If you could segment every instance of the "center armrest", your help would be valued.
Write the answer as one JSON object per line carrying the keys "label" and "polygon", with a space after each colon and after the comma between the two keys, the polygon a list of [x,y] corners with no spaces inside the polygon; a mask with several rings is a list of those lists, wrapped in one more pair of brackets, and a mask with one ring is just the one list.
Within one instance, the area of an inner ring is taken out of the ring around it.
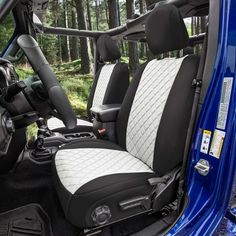
{"label": "center armrest", "polygon": [[90,111],[93,117],[98,121],[103,123],[110,122],[115,122],[116,120],[121,107],[121,104],[110,104],[108,105],[102,105],[94,107],[91,108]]}

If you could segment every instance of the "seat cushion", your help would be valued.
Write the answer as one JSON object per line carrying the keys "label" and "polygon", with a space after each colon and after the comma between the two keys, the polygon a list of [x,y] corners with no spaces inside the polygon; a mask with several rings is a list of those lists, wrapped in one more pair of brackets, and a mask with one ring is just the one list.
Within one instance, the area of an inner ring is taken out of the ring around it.
{"label": "seat cushion", "polygon": [[82,119],[77,119],[77,127],[71,130],[67,129],[64,124],[60,119],[54,117],[49,119],[48,118],[47,124],[49,129],[53,131],[54,132],[59,132],[64,134],[67,133],[87,132],[91,132],[92,130],[92,123],[89,121]]}
{"label": "seat cushion", "polygon": [[92,214],[95,209],[100,206],[107,206],[110,208],[112,217],[110,222],[144,211],[139,207],[125,211],[121,211],[118,203],[124,200],[130,199],[134,197],[147,195],[151,192],[151,188],[147,180],[155,175],[151,169],[144,163],[119,147],[115,144],[107,141],[95,140],[93,141],[87,141],[71,144],[65,148],[58,151],[55,157],[53,167],[54,173],[54,178],[59,196],[67,218],[75,225],[81,227],[92,227],[96,225],[92,218]]}
{"label": "seat cushion", "polygon": [[126,173],[153,172],[148,166],[138,159],[134,157],[125,151],[97,148],[81,148],[79,149],[66,149],[58,151],[55,161],[58,176],[63,185],[70,193],[74,194],[81,187],[94,179],[108,175]]}

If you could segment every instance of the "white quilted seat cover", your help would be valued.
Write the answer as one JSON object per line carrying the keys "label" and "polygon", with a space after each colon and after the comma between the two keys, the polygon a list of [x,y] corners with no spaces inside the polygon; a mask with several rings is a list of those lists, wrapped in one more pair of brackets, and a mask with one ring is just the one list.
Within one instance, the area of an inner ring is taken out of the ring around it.
{"label": "white quilted seat cover", "polygon": [[113,174],[128,173],[153,172],[149,166],[144,163],[127,152],[123,151],[107,149],[91,148],[83,148],[79,149],[67,149],[58,151],[55,160],[55,164],[58,176],[61,182],[68,191],[73,194],[83,185],[99,177]]}
{"label": "white quilted seat cover", "polygon": [[88,148],[59,150],[55,159],[56,167],[59,178],[66,189],[73,194],[83,185],[99,177],[107,175],[123,173],[152,172],[155,144],[158,129],[163,111],[171,89],[177,74],[184,59],[167,58],[162,60],[154,60],[148,63],[143,73],[138,86],[131,109],[128,122],[126,134],[126,145],[127,151],[122,151],[106,149]]}
{"label": "white quilted seat cover", "polygon": [[177,59],[175,58],[167,58],[160,60],[153,60],[148,63],[144,70],[137,90],[134,99],[131,109],[128,122],[126,134],[126,147],[128,152],[140,159],[145,163],[152,168],[154,155],[155,143],[158,129],[167,99],[173,84],[184,58],[185,57]]}
{"label": "white quilted seat cover", "polygon": [[93,107],[98,106],[103,104],[103,102],[108,85],[113,71],[115,66],[115,64],[107,64],[109,65],[104,65],[101,70],[97,83],[93,99],[92,105]]}
{"label": "white quilted seat cover", "polygon": [[[50,118],[47,122],[48,127],[51,131],[52,130],[60,128],[64,128],[65,127],[64,123],[59,119],[54,117],[52,118]],[[79,119],[77,119],[77,126],[87,126],[92,127],[92,123],[85,120]]]}

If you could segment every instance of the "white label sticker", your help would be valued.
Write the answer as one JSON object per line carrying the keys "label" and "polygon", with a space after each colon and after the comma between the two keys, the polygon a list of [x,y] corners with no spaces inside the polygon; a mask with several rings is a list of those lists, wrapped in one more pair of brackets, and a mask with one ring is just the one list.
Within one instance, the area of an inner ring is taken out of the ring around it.
{"label": "white label sticker", "polygon": [[220,130],[218,130],[216,129],[214,133],[214,134],[210,150],[210,153],[209,154],[214,157],[219,159],[220,157],[223,145],[225,136],[225,132]]}
{"label": "white label sticker", "polygon": [[225,130],[226,126],[227,119],[229,107],[230,99],[232,90],[233,78],[234,77],[225,77],[223,83],[221,94],[220,106],[219,111],[217,123],[217,128],[220,129]]}
{"label": "white label sticker", "polygon": [[204,130],[203,133],[201,147],[200,151],[205,154],[208,154],[209,147],[210,143],[211,137],[212,132],[208,130]]}

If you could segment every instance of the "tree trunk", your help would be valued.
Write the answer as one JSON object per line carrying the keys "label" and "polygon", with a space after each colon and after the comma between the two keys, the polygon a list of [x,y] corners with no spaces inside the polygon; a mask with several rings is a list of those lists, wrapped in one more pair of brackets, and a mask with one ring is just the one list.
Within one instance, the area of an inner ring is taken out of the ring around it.
{"label": "tree trunk", "polygon": [[[81,71],[79,71],[83,74],[87,74],[90,73],[90,62],[88,50],[87,39],[85,38],[80,37],[80,48],[81,66]],[[86,28],[85,17],[84,12],[83,1],[81,0],[75,0],[76,6],[77,15],[78,23],[78,29],[81,30],[85,30]]]}
{"label": "tree trunk", "polygon": [[[71,60],[73,60],[73,61],[78,59],[79,55],[78,54],[78,38],[76,37],[72,37],[71,40],[71,46],[72,44],[71,51]],[[74,8],[71,9],[72,26],[73,29],[77,29],[77,21],[76,12]]]}
{"label": "tree trunk", "polygon": [[[64,59],[65,61],[69,61],[71,60],[70,51],[70,45],[69,36],[66,36],[64,42],[64,50],[63,55],[64,53]],[[64,14],[64,27],[67,28],[68,28],[68,11],[67,0],[63,0]]]}
{"label": "tree trunk", "polygon": [[201,33],[207,32],[206,31],[206,18],[207,17],[203,16],[201,18]]}
{"label": "tree trunk", "polygon": [[119,0],[117,0],[117,5],[118,19],[118,26],[122,25],[121,24],[121,14],[120,9],[121,11],[120,6]]}
{"label": "tree trunk", "polygon": [[[58,18],[59,12],[59,8],[60,8],[58,0],[56,0],[52,2],[52,9],[54,9],[54,23],[55,27],[58,27],[59,25],[59,16]],[[61,36],[57,35],[57,40],[58,48],[56,56],[57,57],[56,60],[57,62],[62,63],[62,49]]]}
{"label": "tree trunk", "polygon": [[195,33],[195,17],[192,17],[191,22],[191,34],[194,35]]}
{"label": "tree trunk", "polygon": [[[129,57],[129,66],[131,75],[134,75],[138,66],[139,66],[139,62],[138,47],[136,42],[130,42],[128,43]],[[126,7],[127,15],[127,19],[130,19],[134,13],[134,0],[126,0]]]}
{"label": "tree trunk", "polygon": [[[92,25],[91,16],[90,5],[89,0],[86,0],[87,13],[88,23],[88,29],[91,30],[92,30]],[[91,53],[94,58],[94,46],[93,39],[90,38],[89,40],[91,52]]]}
{"label": "tree trunk", "polygon": [[200,18],[198,17],[196,17],[196,31],[195,31],[197,35],[201,32],[199,31],[200,29]]}
{"label": "tree trunk", "polygon": [[143,14],[144,12],[144,4],[143,0],[139,0],[139,1],[140,14]]}
{"label": "tree trunk", "polygon": [[95,0],[96,15],[96,29],[99,30],[99,20],[100,16],[99,5],[98,0]]}
{"label": "tree trunk", "polygon": [[[139,45],[140,51],[140,58],[144,58],[145,56],[145,47],[144,43],[140,43],[140,47]],[[141,16],[144,12],[144,4],[143,0],[139,0],[139,4],[140,14]]]}
{"label": "tree trunk", "polygon": [[88,23],[88,29],[91,30],[92,30],[92,26],[91,17],[90,5],[89,0],[86,0],[87,13]]}
{"label": "tree trunk", "polygon": [[110,29],[113,28],[117,27],[119,25],[118,14],[117,4],[117,0],[108,0],[108,4],[109,18],[109,27]]}

